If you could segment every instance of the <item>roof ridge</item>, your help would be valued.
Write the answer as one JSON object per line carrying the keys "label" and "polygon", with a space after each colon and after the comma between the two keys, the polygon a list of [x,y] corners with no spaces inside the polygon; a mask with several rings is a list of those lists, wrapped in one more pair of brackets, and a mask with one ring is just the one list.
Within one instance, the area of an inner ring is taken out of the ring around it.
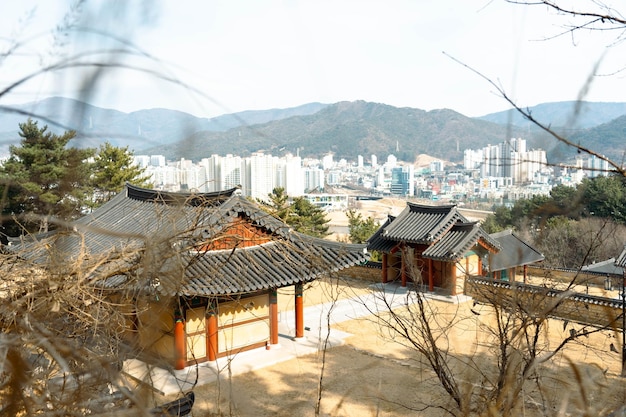
{"label": "roof ridge", "polygon": [[212,200],[223,198],[229,198],[236,194],[240,187],[236,187],[225,190],[201,193],[197,192],[172,192],[168,191],[145,188],[134,185],[127,182],[125,185],[125,197],[135,200],[166,204],[181,204],[193,206],[203,205]]}

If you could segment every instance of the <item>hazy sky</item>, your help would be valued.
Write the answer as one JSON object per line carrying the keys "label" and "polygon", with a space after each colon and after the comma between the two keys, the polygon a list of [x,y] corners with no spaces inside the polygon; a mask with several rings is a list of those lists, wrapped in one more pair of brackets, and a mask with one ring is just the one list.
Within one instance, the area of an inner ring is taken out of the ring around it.
{"label": "hazy sky", "polygon": [[[345,0],[278,1],[268,0],[87,1],[80,9],[68,15],[72,1],[7,1],[0,2],[0,53],[12,52],[6,59],[0,55],[0,88],[73,54],[88,51],[132,48],[119,40],[129,41],[148,56],[131,56],[119,52],[80,58],[81,62],[92,61],[138,67],[151,73],[103,68],[94,75],[64,69],[35,77],[0,98],[0,105],[19,103],[54,95],[77,97],[80,91],[91,91],[85,99],[96,105],[126,111],[159,107],[177,109],[208,118],[237,111],[292,107],[311,102],[368,101],[427,110],[450,108],[468,116],[478,116],[510,108],[491,85],[457,60],[496,82],[522,106],[577,99],[591,74],[596,73],[583,97],[590,101],[626,101],[626,72],[613,74],[626,66],[624,44],[610,45],[617,35],[584,32],[552,38],[572,21],[541,6],[510,5],[503,0],[391,0],[387,1]],[[76,30],[61,30],[73,26],[108,32],[109,38]],[[194,88],[187,89],[163,79],[175,79]],[[587,1],[574,2],[583,9]],[[20,41],[14,49],[11,40]]]}

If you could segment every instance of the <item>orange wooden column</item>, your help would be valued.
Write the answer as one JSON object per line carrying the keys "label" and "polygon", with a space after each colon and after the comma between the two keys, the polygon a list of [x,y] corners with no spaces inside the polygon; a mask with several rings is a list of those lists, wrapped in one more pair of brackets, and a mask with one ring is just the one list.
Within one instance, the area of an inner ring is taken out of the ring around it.
{"label": "orange wooden column", "polygon": [[185,368],[186,364],[185,323],[181,313],[177,311],[175,314],[174,331],[174,366],[176,370],[181,370]]}
{"label": "orange wooden column", "polygon": [[388,255],[387,253],[383,253],[382,256],[382,283],[387,283],[388,281],[387,265],[388,263]]}
{"label": "orange wooden column", "polygon": [[428,262],[428,277],[429,287],[429,291],[432,292],[434,291],[434,280],[433,261],[429,257]]}
{"label": "orange wooden column", "polygon": [[218,326],[216,306],[214,301],[210,301],[207,311],[207,337],[208,361],[214,361],[217,359],[218,347]]}
{"label": "orange wooden column", "polygon": [[304,337],[304,320],[303,316],[304,312],[303,303],[303,284],[298,282],[295,286],[295,322],[296,326],[295,337],[300,338]]}
{"label": "orange wooden column", "polygon": [[270,339],[269,344],[278,344],[278,318],[277,295],[277,289],[271,289],[269,297],[270,321]]}

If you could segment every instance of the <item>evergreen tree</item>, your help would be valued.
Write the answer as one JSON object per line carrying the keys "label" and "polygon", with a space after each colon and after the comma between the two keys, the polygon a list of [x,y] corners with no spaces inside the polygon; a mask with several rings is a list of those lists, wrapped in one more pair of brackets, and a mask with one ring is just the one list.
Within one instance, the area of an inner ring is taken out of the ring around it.
{"label": "evergreen tree", "polygon": [[323,210],[313,204],[307,199],[303,197],[295,197],[290,207],[292,211],[287,219],[287,223],[299,232],[316,237],[323,237],[327,236],[329,227],[327,224],[329,220]]}
{"label": "evergreen tree", "polygon": [[582,199],[585,203],[585,214],[589,216],[612,219],[619,223],[626,224],[626,188],[625,184],[626,180],[621,176],[613,175],[615,176],[602,176],[591,179],[584,179],[580,186],[583,195]]}
{"label": "evergreen tree", "polygon": [[[0,169],[3,192],[3,221],[4,233],[13,236],[18,235],[22,226],[27,232],[48,230],[49,218],[53,216],[65,220],[71,220],[79,217],[92,193],[89,180],[91,167],[88,161],[94,154],[94,149],[80,149],[67,146],[68,142],[75,137],[75,131],[68,131],[60,135],[52,134],[46,126],[39,128],[38,123],[30,119],[19,125],[21,141],[19,146],[11,145],[10,156]],[[18,218],[26,214],[32,214],[36,216],[27,221]]]}
{"label": "evergreen tree", "polygon": [[95,191],[94,205],[99,205],[107,201],[114,195],[121,191],[127,182],[134,185],[145,187],[150,187],[149,176],[145,175],[145,168],[141,168],[134,164],[133,155],[131,151],[126,147],[122,148],[113,146],[108,142],[104,142],[100,147],[94,161],[92,181]]}
{"label": "evergreen tree", "polygon": [[350,241],[353,243],[360,244],[364,243],[377,231],[380,226],[371,216],[365,218],[354,210],[350,210],[345,214],[347,214],[349,225],[349,231]]}
{"label": "evergreen tree", "polygon": [[282,187],[277,187],[273,189],[272,193],[268,194],[269,202],[266,202],[262,200],[257,201],[266,208],[273,216],[278,218],[286,223],[291,210],[290,211],[289,196],[285,193],[285,189]]}
{"label": "evergreen tree", "polygon": [[268,195],[269,201],[265,201],[259,200],[259,203],[265,207],[273,216],[283,221],[299,232],[316,237],[322,237],[327,236],[329,227],[327,224],[329,222],[324,211],[303,197],[297,197],[289,204],[289,197],[285,192],[284,188],[277,187]]}

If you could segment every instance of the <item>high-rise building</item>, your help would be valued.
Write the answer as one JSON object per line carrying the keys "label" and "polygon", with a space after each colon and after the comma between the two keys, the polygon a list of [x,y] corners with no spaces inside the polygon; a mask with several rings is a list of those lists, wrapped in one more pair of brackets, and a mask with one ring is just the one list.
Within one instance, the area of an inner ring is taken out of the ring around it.
{"label": "high-rise building", "polygon": [[276,186],[277,178],[276,172],[274,168],[275,164],[275,157],[261,153],[255,153],[250,157],[245,159],[245,176],[246,180],[242,185],[244,194],[256,199],[266,200],[268,196]]}
{"label": "high-rise building", "polygon": [[305,186],[302,165],[302,161],[300,157],[289,154],[284,159],[284,187],[288,196],[295,197],[302,196],[305,191]]}
{"label": "high-rise building", "polygon": [[304,190],[306,193],[316,191],[323,191],[325,183],[324,178],[324,171],[319,168],[304,168]]}
{"label": "high-rise building", "polygon": [[147,168],[150,164],[150,156],[146,155],[135,155],[133,158],[135,165],[139,167],[140,168]]}
{"label": "high-rise building", "polygon": [[587,160],[584,166],[586,170],[586,176],[590,178],[594,178],[600,176],[609,176],[609,165],[608,161],[597,157],[595,155],[591,155]]}
{"label": "high-rise building", "polygon": [[166,160],[164,155],[151,155],[150,158],[150,165],[153,166],[158,167],[162,167],[166,166]]}
{"label": "high-rise building", "polygon": [[225,157],[221,158],[219,168],[219,182],[220,190],[227,190],[242,185],[242,158],[239,156],[234,156],[228,153]]}
{"label": "high-rise building", "polygon": [[329,153],[322,158],[322,165],[324,170],[328,170],[332,169],[334,165],[333,156],[331,153]]}
{"label": "high-rise building", "polygon": [[391,183],[390,190],[391,194],[402,196],[413,196],[414,194],[413,177],[414,179],[414,169],[413,165],[406,165],[404,166],[392,168],[391,173]]}

